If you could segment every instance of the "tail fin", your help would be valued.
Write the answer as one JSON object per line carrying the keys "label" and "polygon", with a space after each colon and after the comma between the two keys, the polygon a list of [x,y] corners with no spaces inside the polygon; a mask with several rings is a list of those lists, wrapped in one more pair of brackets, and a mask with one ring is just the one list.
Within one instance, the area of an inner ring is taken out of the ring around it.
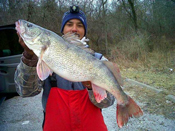
{"label": "tail fin", "polygon": [[124,105],[121,105],[117,104],[117,121],[119,128],[120,128],[128,122],[129,117],[133,117],[131,116],[138,117],[143,115],[143,114],[142,110],[140,108],[131,97],[128,96],[128,104]]}

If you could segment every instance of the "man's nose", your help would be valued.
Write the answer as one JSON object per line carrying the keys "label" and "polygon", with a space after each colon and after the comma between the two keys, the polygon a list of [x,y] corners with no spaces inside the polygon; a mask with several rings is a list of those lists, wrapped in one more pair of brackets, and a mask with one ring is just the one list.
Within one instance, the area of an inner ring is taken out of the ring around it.
{"label": "man's nose", "polygon": [[72,30],[72,32],[77,32],[77,25],[73,25]]}

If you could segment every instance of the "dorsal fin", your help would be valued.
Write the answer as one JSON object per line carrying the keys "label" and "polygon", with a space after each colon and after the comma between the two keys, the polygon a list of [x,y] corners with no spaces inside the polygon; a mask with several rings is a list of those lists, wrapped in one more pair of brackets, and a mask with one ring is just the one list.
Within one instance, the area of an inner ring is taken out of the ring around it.
{"label": "dorsal fin", "polygon": [[95,53],[92,49],[85,47],[88,46],[86,42],[90,40],[88,39],[87,39],[84,37],[80,40],[78,36],[79,35],[77,35],[74,33],[68,32],[68,33],[62,36],[64,40],[70,43],[71,44],[73,44],[79,47],[87,52],[91,54],[93,54]]}
{"label": "dorsal fin", "polygon": [[74,33],[68,32],[68,33],[62,36],[64,40],[68,42],[77,46],[83,46],[83,47],[87,45],[87,43],[86,42],[90,40],[88,39],[87,39],[84,37],[80,40],[78,36],[79,35],[77,35]]}
{"label": "dorsal fin", "polygon": [[78,35],[74,35],[76,34],[74,33],[69,32],[67,33],[66,34],[62,36],[64,40],[70,42],[71,44],[72,39],[78,39]]}
{"label": "dorsal fin", "polygon": [[116,63],[113,63],[109,61],[103,61],[103,62],[110,70],[113,74],[117,80],[120,86],[123,86],[123,82],[120,72],[119,68]]}

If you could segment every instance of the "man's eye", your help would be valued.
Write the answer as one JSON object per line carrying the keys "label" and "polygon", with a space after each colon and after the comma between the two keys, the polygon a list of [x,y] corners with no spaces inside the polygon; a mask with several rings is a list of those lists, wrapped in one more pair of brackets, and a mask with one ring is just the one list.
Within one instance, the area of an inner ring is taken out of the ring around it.
{"label": "man's eye", "polygon": [[65,24],[70,27],[71,26],[73,25],[71,24]]}
{"label": "man's eye", "polygon": [[81,24],[79,25],[77,26],[79,27],[83,27],[83,25]]}
{"label": "man's eye", "polygon": [[32,24],[27,23],[27,27],[32,27]]}

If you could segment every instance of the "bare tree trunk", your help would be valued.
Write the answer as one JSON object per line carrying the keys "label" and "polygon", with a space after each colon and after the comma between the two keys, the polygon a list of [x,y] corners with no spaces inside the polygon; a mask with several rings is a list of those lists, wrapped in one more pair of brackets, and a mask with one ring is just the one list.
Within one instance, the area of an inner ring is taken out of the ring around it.
{"label": "bare tree trunk", "polygon": [[128,0],[129,6],[130,4],[131,12],[127,9],[125,4],[124,0],[122,0],[123,6],[130,17],[133,22],[136,33],[137,33],[138,28],[137,19],[136,13],[134,5],[134,0]]}
{"label": "bare tree trunk", "polygon": [[33,11],[33,7],[31,2],[32,1],[28,0],[28,11],[27,20],[30,21]]}
{"label": "bare tree trunk", "polygon": [[138,27],[137,22],[137,18],[134,5],[134,0],[128,0],[128,2],[131,8],[132,14],[133,24],[134,22],[135,31],[137,32]]}
{"label": "bare tree trunk", "polygon": [[102,0],[103,13],[104,23],[105,39],[105,51],[107,56],[108,52],[108,44],[107,31],[107,21],[106,14],[105,5],[107,2],[107,0],[103,1],[105,0]]}

